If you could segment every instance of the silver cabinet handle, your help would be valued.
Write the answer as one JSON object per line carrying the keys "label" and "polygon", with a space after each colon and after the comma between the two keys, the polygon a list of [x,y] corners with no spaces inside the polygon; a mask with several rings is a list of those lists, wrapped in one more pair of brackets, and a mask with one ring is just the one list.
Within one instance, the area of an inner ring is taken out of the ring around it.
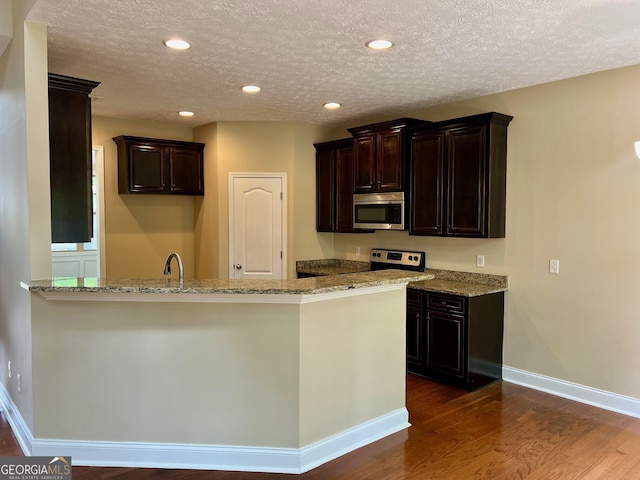
{"label": "silver cabinet handle", "polygon": [[242,265],[239,264],[235,264],[235,268],[238,269],[238,270],[242,268]]}

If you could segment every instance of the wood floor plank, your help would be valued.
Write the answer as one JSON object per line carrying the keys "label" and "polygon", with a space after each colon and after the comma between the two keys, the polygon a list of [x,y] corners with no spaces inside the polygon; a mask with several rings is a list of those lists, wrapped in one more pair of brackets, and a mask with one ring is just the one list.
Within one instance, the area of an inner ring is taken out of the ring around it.
{"label": "wood floor plank", "polygon": [[[276,479],[327,480],[615,480],[640,479],[640,420],[512,384],[499,382],[472,393],[444,385],[410,374],[407,378],[407,401],[412,427],[350,453],[302,475],[290,475],[238,472],[154,469],[73,467],[73,480],[272,480]],[[0,455],[21,455],[20,449],[3,412],[0,418]]]}

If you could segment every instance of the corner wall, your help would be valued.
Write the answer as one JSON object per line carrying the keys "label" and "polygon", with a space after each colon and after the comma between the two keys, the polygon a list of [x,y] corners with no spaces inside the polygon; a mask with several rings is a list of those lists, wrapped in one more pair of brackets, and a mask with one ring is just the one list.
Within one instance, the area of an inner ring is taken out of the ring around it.
{"label": "corner wall", "polygon": [[220,236],[218,200],[218,151],[217,122],[194,129],[194,139],[207,145],[204,152],[204,177],[205,195],[196,199],[194,208],[195,236],[196,278],[218,278],[219,268],[218,240]]}
{"label": "corner wall", "polygon": [[[283,172],[287,174],[288,193],[288,240],[288,278],[295,278],[295,260],[303,258],[320,258],[326,255],[331,256],[333,240],[330,235],[322,238],[315,233],[315,152],[312,145],[330,130],[325,127],[283,122],[218,122],[215,126],[209,125],[195,129],[195,140],[206,143],[209,148],[214,148],[216,153],[206,152],[205,179],[205,196],[202,203],[197,208],[197,220],[199,264],[199,278],[213,277],[228,278],[229,258],[229,217],[228,189],[229,172]],[[215,226],[206,223],[217,222]]]}
{"label": "corner wall", "polygon": [[[48,164],[48,116],[46,103],[38,108],[33,102],[47,91],[46,74],[46,28],[40,25],[23,23],[34,2],[14,0],[13,2],[0,4],[0,14],[11,19],[13,27],[13,39],[0,59],[0,143],[2,150],[0,157],[0,235],[0,304],[0,381],[17,407],[29,428],[33,430],[33,399],[30,294],[20,287],[20,283],[46,274],[47,266],[39,262],[44,247],[49,252],[50,222],[43,225],[32,225],[33,220],[49,215]],[[22,377],[22,392],[17,391],[17,373]],[[12,379],[8,378],[7,361],[12,361]],[[47,179],[46,188],[42,189],[43,177]],[[35,142],[28,150],[29,142]],[[45,71],[44,84],[41,77]]]}
{"label": "corner wall", "polygon": [[7,48],[13,37],[13,25],[12,4],[12,0],[0,0],[0,12],[3,12],[0,16],[0,57],[3,55]]}
{"label": "corner wall", "polygon": [[159,278],[163,276],[163,267],[168,254],[174,251],[179,253],[183,261],[186,278],[195,278],[194,225],[194,196],[118,194],[117,151],[113,136],[126,135],[192,141],[193,137],[192,129],[186,126],[147,121],[92,116],[92,144],[104,146],[105,176],[104,180],[105,202],[105,238],[106,272],[101,275],[116,278]]}

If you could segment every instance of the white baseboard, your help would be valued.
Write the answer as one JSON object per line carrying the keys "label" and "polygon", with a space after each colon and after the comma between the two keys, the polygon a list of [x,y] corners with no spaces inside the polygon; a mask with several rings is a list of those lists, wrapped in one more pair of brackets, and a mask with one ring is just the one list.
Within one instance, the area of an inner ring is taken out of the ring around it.
{"label": "white baseboard", "polygon": [[407,409],[403,408],[302,448],[279,448],[187,444],[164,444],[154,443],[81,441],[34,438],[4,387],[0,383],[0,398],[14,432],[25,454],[37,456],[71,456],[73,465],[90,466],[146,467],[151,468],[218,470],[298,474],[303,473],[349,452],[409,427]]}
{"label": "white baseboard", "polygon": [[552,394],[558,396],[598,407],[634,417],[640,418],[640,399],[617,394],[542,375],[503,365],[502,373],[504,381],[520,385]]}
{"label": "white baseboard", "polygon": [[[0,398],[10,424],[22,449],[27,455],[50,456],[72,456],[74,465],[171,468],[281,473],[303,473],[356,449],[409,427],[407,410],[403,408],[300,449],[232,446],[82,441],[35,439],[4,386],[0,383]],[[617,394],[510,367],[503,366],[503,380],[512,383],[627,415],[640,418],[640,399]]]}
{"label": "white baseboard", "polygon": [[26,423],[20,412],[10,396],[4,384],[0,383],[0,404],[5,412],[9,423],[17,440],[20,447],[25,455],[32,455],[31,448],[34,438],[30,429]]}
{"label": "white baseboard", "polygon": [[352,451],[412,426],[408,421],[409,414],[407,408],[402,408],[356,427],[350,429],[301,449],[301,469],[299,473],[303,473]]}

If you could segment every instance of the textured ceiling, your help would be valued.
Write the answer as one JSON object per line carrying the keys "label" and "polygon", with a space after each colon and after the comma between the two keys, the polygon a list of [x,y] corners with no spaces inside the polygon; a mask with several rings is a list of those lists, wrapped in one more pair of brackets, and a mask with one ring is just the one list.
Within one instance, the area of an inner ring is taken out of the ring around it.
{"label": "textured ceiling", "polygon": [[[640,63],[640,0],[147,0],[37,0],[28,20],[48,25],[49,71],[102,82],[94,92],[93,112],[98,115],[158,120],[195,126],[216,121],[253,120],[299,121],[320,124],[338,124],[373,116],[396,116],[413,109]],[[194,45],[188,51],[170,51],[161,42],[172,35],[187,39]],[[369,51],[364,42],[380,36],[396,42],[390,51]],[[241,93],[241,85],[258,84],[264,89],[254,96]],[[343,109],[326,112],[321,106],[328,101],[342,102]],[[196,116],[188,120],[177,118],[176,111],[195,110]]]}

